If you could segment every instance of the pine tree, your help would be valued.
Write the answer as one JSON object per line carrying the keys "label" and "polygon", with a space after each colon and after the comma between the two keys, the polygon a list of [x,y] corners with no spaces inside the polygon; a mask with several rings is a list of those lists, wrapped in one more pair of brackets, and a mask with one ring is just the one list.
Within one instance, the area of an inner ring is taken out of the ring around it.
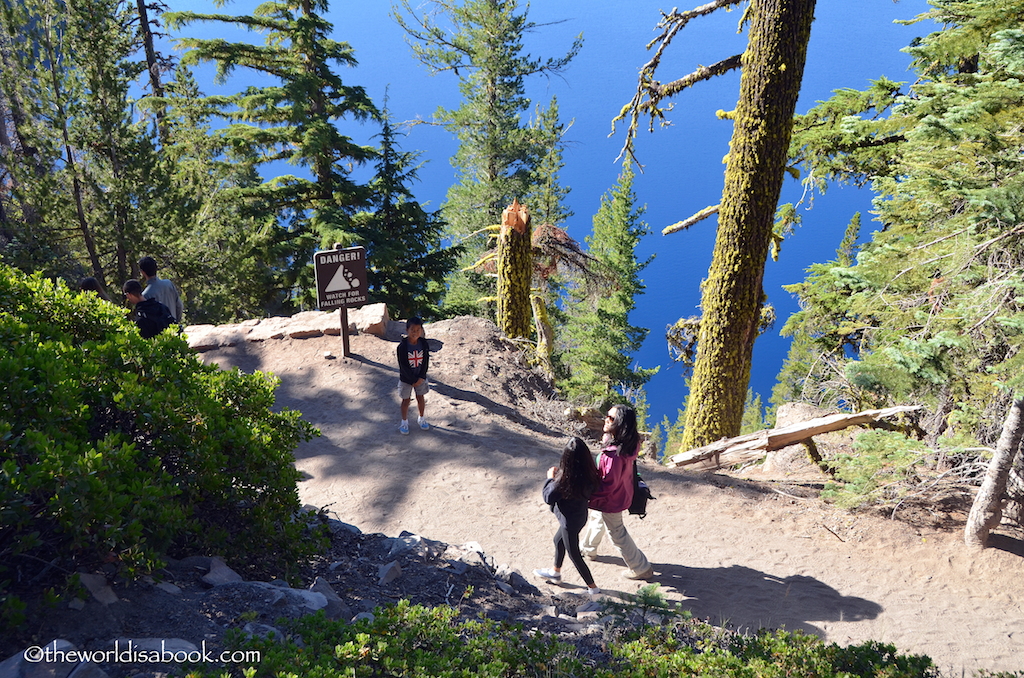
{"label": "pine tree", "polygon": [[146,106],[160,107],[164,138],[160,156],[167,178],[164,189],[154,196],[154,207],[166,216],[148,235],[149,249],[173,275],[184,296],[190,323],[226,322],[291,312],[290,291],[294,277],[289,263],[306,255],[310,239],[300,240],[277,226],[278,207],[267,200],[260,200],[262,180],[248,154],[235,154],[224,137],[211,133],[212,121],[219,109],[201,92],[188,67],[178,66],[174,79],[164,84],[165,97],[141,101]]}
{"label": "pine tree", "polygon": [[[179,42],[190,50],[182,57],[182,63],[216,62],[218,79],[224,81],[235,67],[244,67],[278,80],[280,84],[250,88],[223,100],[223,116],[233,123],[220,132],[236,154],[243,153],[259,165],[283,159],[309,170],[311,177],[281,176],[265,182],[252,197],[274,204],[281,214],[282,226],[297,237],[311,236],[310,244],[331,245],[330,239],[351,244],[350,215],[367,204],[367,189],[352,180],[349,165],[370,160],[373,149],[356,144],[333,124],[340,119],[364,120],[378,114],[362,87],[346,85],[333,69],[334,65],[353,66],[356,62],[350,45],[328,38],[333,26],[322,18],[328,7],[326,0],[284,0],[260,4],[250,17],[182,12],[164,15],[170,25],[179,28],[198,21],[221,23],[266,32],[264,46],[229,42],[219,39],[182,38]],[[299,289],[309,290],[311,250],[298,260],[303,283]]]}
{"label": "pine tree", "polygon": [[[459,79],[463,102],[457,109],[440,109],[435,117],[459,139],[459,148],[452,160],[460,181],[449,190],[442,212],[457,243],[498,223],[503,209],[517,199],[521,201],[532,192],[538,166],[552,147],[549,131],[530,127],[520,118],[531,106],[524,87],[526,77],[561,72],[578,52],[582,40],[578,37],[564,57],[541,59],[523,53],[523,38],[536,28],[514,0],[464,0],[460,3],[435,1],[430,3],[436,11],[418,14],[409,0],[402,0],[394,16],[409,35],[415,56],[434,72],[452,71]],[[454,276],[444,304],[449,313],[479,312],[478,298],[493,295],[493,281],[475,272]],[[477,262],[488,246],[481,237],[468,241],[463,266]]]}
{"label": "pine tree", "polygon": [[[138,62],[134,10],[115,0],[90,0],[69,4],[43,0],[4,4],[0,24],[4,72],[0,84],[14,124],[5,146],[12,151],[4,154],[15,194],[9,204],[18,210],[5,209],[6,230],[22,234],[21,242],[59,242],[79,261],[55,272],[72,278],[88,273],[103,282],[123,280],[131,274],[131,260],[147,229],[160,215],[150,210],[152,190],[161,183],[152,176],[157,169],[154,146],[146,127],[133,119],[131,91],[144,67]],[[25,262],[46,263],[30,256]]]}
{"label": "pine tree", "polygon": [[836,252],[836,260],[822,264],[815,264],[808,268],[809,277],[802,283],[784,286],[785,290],[798,298],[801,309],[789,318],[780,332],[784,336],[792,336],[793,340],[772,392],[771,403],[775,409],[787,402],[807,402],[826,409],[858,408],[871,404],[858,399],[851,402],[851,392],[843,374],[843,365],[848,358],[855,357],[861,353],[865,336],[864,319],[851,314],[849,308],[850,290],[856,286],[855,273],[849,269],[855,263],[856,245],[861,226],[859,213],[852,219]]}
{"label": "pine tree", "polygon": [[444,293],[444,280],[453,270],[461,250],[460,246],[442,247],[445,223],[437,212],[428,212],[414,199],[409,184],[417,180],[418,153],[401,151],[397,137],[402,135],[395,129],[386,108],[383,112],[376,173],[370,184],[372,210],[355,214],[352,230],[355,241],[366,248],[369,297],[372,302],[385,302],[393,318],[406,318],[416,315],[427,318],[439,316],[439,304]]}
{"label": "pine tree", "polygon": [[[793,146],[806,173],[871,184],[877,195],[875,206],[882,227],[862,248],[854,266],[815,272],[804,284],[811,314],[820,308],[842,312],[847,328],[860,328],[864,336],[858,353],[839,356],[838,367],[843,377],[837,397],[849,402],[926,404],[930,411],[923,424],[932,442],[939,436],[965,436],[984,446],[994,444],[1024,360],[1020,347],[1024,341],[1024,286],[1019,273],[1024,264],[1024,243],[1018,229],[1024,218],[1024,177],[1019,164],[1024,56],[1019,20],[1024,13],[1024,1],[939,3],[921,17],[943,27],[908,47],[918,79],[905,94],[892,87],[889,96],[868,96],[844,91],[809,112],[798,126]],[[841,102],[864,102],[865,110],[846,109],[844,117],[835,116]]]}
{"label": "pine tree", "polygon": [[563,330],[561,363],[568,374],[560,383],[560,387],[570,398],[601,408],[611,405],[627,391],[640,389],[658,369],[633,368],[631,355],[640,348],[649,330],[629,324],[629,315],[635,307],[635,299],[645,288],[639,274],[654,257],[639,263],[635,257],[635,249],[641,238],[650,231],[642,218],[645,208],[636,206],[636,197],[633,191],[634,172],[627,162],[617,182],[602,199],[598,212],[594,215],[592,235],[586,239],[590,253],[609,273],[610,282],[596,293],[582,285],[574,289]]}
{"label": "pine tree", "polygon": [[563,157],[564,143],[563,138],[567,130],[560,119],[557,99],[552,97],[551,104],[545,109],[539,112],[531,128],[539,133],[539,143],[543,146],[539,161],[533,171],[533,176],[530,181],[531,189],[525,200],[525,204],[529,206],[533,220],[538,225],[548,224],[561,227],[574,213],[566,207],[565,201],[571,189],[560,184],[559,174],[564,165]]}

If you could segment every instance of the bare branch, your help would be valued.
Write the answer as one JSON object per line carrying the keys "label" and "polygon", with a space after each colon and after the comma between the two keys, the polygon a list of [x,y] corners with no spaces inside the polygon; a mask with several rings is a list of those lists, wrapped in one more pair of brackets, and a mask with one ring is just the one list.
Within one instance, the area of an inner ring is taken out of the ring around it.
{"label": "bare branch", "polygon": [[666,235],[687,229],[691,226],[718,213],[721,205],[712,205],[701,210],[687,219],[671,225],[663,229],[662,235]]}
{"label": "bare branch", "polygon": [[[666,98],[676,95],[684,89],[697,83],[728,72],[741,67],[742,55],[735,55],[710,66],[701,66],[693,72],[679,79],[663,85],[654,86],[658,99]],[[652,105],[656,102],[653,97],[647,105]]]}
{"label": "bare branch", "polygon": [[653,79],[665,51],[680,30],[692,19],[709,14],[717,9],[739,4],[744,0],[714,0],[686,12],[680,12],[675,8],[669,13],[663,13],[657,27],[662,33],[646,45],[648,50],[657,45],[654,55],[639,71],[637,91],[612,122],[612,135],[617,121],[628,119],[626,139],[619,157],[627,154],[634,158],[632,147],[641,115],[646,114],[651,117],[650,128],[653,132],[654,120],[664,120],[664,111],[659,105],[663,99],[673,96],[686,87],[717,74],[740,66],[740,56],[734,56],[707,68],[701,68],[684,78],[662,85]]}

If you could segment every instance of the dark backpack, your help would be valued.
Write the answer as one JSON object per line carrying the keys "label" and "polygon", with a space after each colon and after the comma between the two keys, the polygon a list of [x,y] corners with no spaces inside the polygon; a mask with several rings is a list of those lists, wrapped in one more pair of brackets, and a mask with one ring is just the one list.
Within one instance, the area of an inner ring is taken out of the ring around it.
{"label": "dark backpack", "polygon": [[146,300],[135,307],[135,321],[140,330],[140,335],[144,338],[151,338],[159,334],[176,321],[174,317],[164,304],[154,300]]}
{"label": "dark backpack", "polygon": [[636,462],[634,459],[633,472],[633,496],[632,501],[628,509],[628,513],[632,515],[638,515],[641,519],[645,518],[647,511],[647,501],[655,499],[646,483],[639,474]]}

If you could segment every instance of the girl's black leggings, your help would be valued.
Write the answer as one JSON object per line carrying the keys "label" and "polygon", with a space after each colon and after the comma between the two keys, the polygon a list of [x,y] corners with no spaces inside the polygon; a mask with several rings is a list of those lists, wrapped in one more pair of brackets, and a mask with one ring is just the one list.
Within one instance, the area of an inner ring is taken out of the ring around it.
{"label": "girl's black leggings", "polygon": [[561,568],[567,551],[571,560],[588,587],[595,588],[595,584],[590,570],[579,548],[579,534],[582,527],[573,531],[561,526],[554,537],[555,551],[555,566]]}

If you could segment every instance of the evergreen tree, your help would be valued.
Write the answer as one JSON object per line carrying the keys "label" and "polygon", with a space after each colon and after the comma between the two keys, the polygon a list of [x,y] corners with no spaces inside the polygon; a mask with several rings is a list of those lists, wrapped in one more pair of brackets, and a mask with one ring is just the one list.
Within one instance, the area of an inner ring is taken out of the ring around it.
{"label": "evergreen tree", "polygon": [[868,404],[862,400],[850,401],[851,392],[842,372],[846,359],[860,355],[865,336],[864,319],[849,312],[850,289],[857,285],[852,267],[855,259],[856,243],[860,230],[860,216],[858,212],[849,224],[834,261],[823,264],[815,264],[808,268],[809,277],[802,283],[784,286],[785,290],[798,298],[801,309],[787,320],[780,334],[794,337],[772,393],[771,402],[774,408],[791,401],[807,402],[826,409],[858,408]]}
{"label": "evergreen tree", "polygon": [[593,219],[593,233],[586,240],[590,253],[610,274],[610,283],[595,294],[590,294],[584,285],[573,290],[563,331],[562,364],[567,376],[560,381],[560,387],[568,397],[603,409],[618,400],[621,393],[639,390],[658,370],[633,367],[630,355],[640,348],[649,330],[629,324],[629,315],[635,306],[635,299],[645,288],[639,274],[654,257],[639,263],[635,257],[635,247],[649,230],[642,218],[645,208],[637,206],[633,187],[634,173],[628,162],[614,187],[602,198],[600,207]]}
{"label": "evergreen tree", "polygon": [[[537,27],[518,6],[517,0],[466,0],[455,2],[435,0],[430,3],[435,11],[418,14],[409,0],[401,0],[393,15],[410,37],[414,55],[434,72],[452,71],[459,79],[463,102],[457,109],[439,109],[435,117],[459,139],[459,148],[452,160],[460,181],[450,189],[442,209],[451,236],[459,242],[498,223],[503,209],[517,199],[521,201],[532,192],[540,160],[550,152],[550,123],[546,129],[528,127],[521,118],[531,104],[525,93],[525,79],[530,76],[557,73],[564,69],[582,46],[580,37],[561,58],[538,59],[523,53],[523,39]],[[448,313],[480,312],[476,300],[493,294],[493,281],[478,273],[464,273],[453,278],[445,304]],[[468,241],[463,266],[476,262],[488,247],[483,238]]]}
{"label": "evergreen tree", "polygon": [[739,434],[750,373],[754,340],[763,321],[764,292],[761,286],[766,259],[775,236],[774,219],[792,131],[792,119],[801,84],[815,0],[753,0],[743,21],[750,24],[747,51],[664,85],[653,80],[663,54],[679,29],[697,15],[738,3],[726,0],[712,7],[668,14],[660,26],[664,29],[656,56],[642,69],[637,93],[621,115],[631,114],[630,134],[635,133],[639,116],[665,117],[659,103],[697,82],[742,66],[737,110],[727,115],[735,124],[726,165],[725,183],[719,208],[703,212],[702,217],[718,212],[718,228],[709,276],[702,286],[702,311],[683,445],[687,449]]}
{"label": "evergreen tree", "polygon": [[559,174],[564,165],[563,156],[565,127],[560,120],[557,99],[553,96],[550,105],[539,113],[532,126],[539,134],[539,142],[542,146],[542,153],[530,179],[531,189],[525,200],[525,204],[529,207],[535,224],[560,226],[573,216],[573,212],[566,207],[565,201],[571,189],[560,184]]}
{"label": "evergreen tree", "polygon": [[308,245],[277,226],[277,205],[259,197],[262,180],[248,154],[236,154],[223,136],[211,133],[212,120],[219,110],[199,89],[188,67],[178,66],[174,79],[164,85],[165,97],[145,99],[142,104],[160,109],[165,142],[161,149],[161,162],[168,177],[164,190],[154,197],[155,206],[166,218],[148,234],[149,249],[172,274],[185,299],[189,321],[195,323],[226,322],[289,312],[292,275],[290,262],[305,255]]}
{"label": "evergreen tree", "polygon": [[376,173],[370,184],[372,211],[359,212],[353,219],[352,231],[355,241],[366,248],[369,300],[387,303],[392,318],[406,318],[416,315],[428,318],[439,316],[439,304],[444,293],[444,280],[453,270],[461,250],[459,246],[443,248],[444,222],[438,212],[428,212],[414,199],[409,184],[417,180],[418,153],[401,151],[395,129],[386,109],[383,113]]}
{"label": "evergreen tree", "polygon": [[1024,340],[1024,286],[1019,273],[1024,264],[1024,244],[1019,225],[1024,222],[1024,177],[1020,163],[1024,47],[1018,18],[1024,15],[1024,1],[939,3],[921,17],[943,27],[908,47],[918,79],[906,95],[893,95],[890,106],[876,96],[887,116],[881,119],[878,108],[835,116],[836,100],[855,101],[857,97],[845,91],[812,110],[800,124],[793,144],[808,174],[820,175],[842,166],[841,179],[871,183],[877,195],[875,205],[882,227],[863,247],[854,266],[811,276],[804,284],[808,315],[836,306],[847,319],[845,325],[864,332],[858,353],[840,357],[839,367],[847,385],[836,396],[850,402],[927,404],[931,413],[923,423],[931,440],[941,435],[967,435],[983,445],[993,444],[1012,396],[1010,388],[1024,361],[1020,348]]}
{"label": "evergreen tree", "polygon": [[[4,100],[14,123],[5,145],[4,161],[10,174],[12,193],[4,211],[5,230],[19,235],[22,243],[56,242],[79,261],[52,272],[74,278],[87,273],[105,283],[109,280],[119,281],[131,275],[131,260],[148,227],[162,216],[150,210],[152,191],[159,188],[154,146],[144,125],[132,119],[132,88],[144,66],[134,57],[137,50],[134,10],[118,0],[86,0],[71,4],[42,0],[4,4],[0,24],[4,74],[0,79]],[[45,254],[23,258],[24,265],[42,264],[48,268]]]}
{"label": "evergreen tree", "polygon": [[0,3],[0,120],[0,208],[0,260],[25,271],[42,271],[52,276],[76,268],[75,258],[67,237],[59,232],[71,219],[54,220],[48,217],[61,202],[62,190],[56,171],[61,157],[62,139],[47,117],[60,117],[46,73],[44,17],[48,7],[34,3]]}
{"label": "evergreen tree", "polygon": [[333,122],[346,118],[361,120],[378,114],[362,87],[345,85],[332,66],[352,66],[356,63],[351,46],[328,38],[333,26],[322,17],[327,10],[327,0],[284,0],[260,4],[250,17],[183,12],[164,15],[170,25],[179,28],[197,21],[221,23],[266,32],[265,44],[230,43],[220,39],[183,38],[179,42],[190,50],[182,57],[182,63],[216,62],[218,79],[223,81],[235,67],[244,67],[278,80],[280,84],[250,88],[223,100],[223,116],[233,123],[219,132],[236,153],[243,153],[259,165],[283,159],[309,170],[311,179],[288,174],[265,182],[252,197],[269,202],[280,211],[283,227],[307,245],[305,255],[295,261],[303,290],[309,290],[313,244],[353,243],[350,215],[367,204],[367,188],[352,181],[349,165],[371,159],[372,149],[357,144],[340,132]]}

